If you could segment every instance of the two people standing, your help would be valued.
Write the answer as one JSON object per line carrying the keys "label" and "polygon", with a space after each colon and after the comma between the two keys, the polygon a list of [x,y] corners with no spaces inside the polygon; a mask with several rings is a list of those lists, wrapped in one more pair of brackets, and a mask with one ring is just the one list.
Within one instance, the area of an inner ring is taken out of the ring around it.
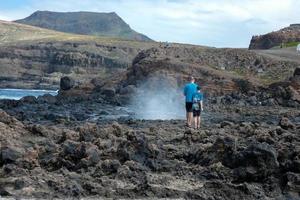
{"label": "two people standing", "polygon": [[201,92],[201,88],[195,83],[195,79],[194,77],[190,77],[189,79],[190,83],[186,84],[186,86],[184,88],[184,94],[186,103],[185,108],[186,106],[186,116],[187,122],[186,126],[190,128],[192,127],[193,119],[194,121],[194,128],[196,129],[200,129],[201,117],[201,113],[203,110],[203,95]]}

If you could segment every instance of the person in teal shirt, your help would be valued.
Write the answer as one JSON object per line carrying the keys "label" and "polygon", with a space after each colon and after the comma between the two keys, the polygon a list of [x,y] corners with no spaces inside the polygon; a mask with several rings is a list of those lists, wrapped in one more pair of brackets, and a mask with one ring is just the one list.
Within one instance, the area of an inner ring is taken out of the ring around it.
{"label": "person in teal shirt", "polygon": [[185,103],[186,111],[186,117],[187,123],[185,124],[189,127],[191,127],[193,118],[193,108],[192,110],[193,102],[193,96],[197,91],[197,84],[195,84],[195,78],[191,76],[189,79],[190,81],[190,83],[186,84],[184,88]]}
{"label": "person in teal shirt", "polygon": [[197,87],[197,91],[193,96],[193,105],[192,105],[194,121],[194,125],[195,129],[200,129],[201,117],[201,113],[203,110],[203,94],[201,93],[201,89],[198,85]]}

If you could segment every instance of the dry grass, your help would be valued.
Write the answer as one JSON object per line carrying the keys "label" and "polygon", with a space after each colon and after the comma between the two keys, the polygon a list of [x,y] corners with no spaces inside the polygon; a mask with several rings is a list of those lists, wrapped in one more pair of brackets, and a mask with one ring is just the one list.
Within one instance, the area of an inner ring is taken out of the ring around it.
{"label": "dry grass", "polygon": [[83,35],[72,34],[55,31],[41,28],[27,25],[20,24],[12,22],[2,21],[0,19],[0,45],[17,44],[23,43],[42,42],[91,42],[100,43],[104,45],[109,45],[124,46],[136,48],[140,48],[151,47],[157,44],[154,42],[145,42],[137,41],[106,37]]}

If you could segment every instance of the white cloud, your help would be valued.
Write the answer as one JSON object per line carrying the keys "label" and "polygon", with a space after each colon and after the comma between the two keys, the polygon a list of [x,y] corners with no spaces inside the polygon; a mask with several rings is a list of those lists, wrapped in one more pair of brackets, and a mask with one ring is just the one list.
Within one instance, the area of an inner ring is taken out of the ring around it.
{"label": "white cloud", "polygon": [[160,41],[168,41],[199,44],[222,47],[224,46],[237,47],[247,47],[252,35],[262,34],[279,29],[292,23],[300,22],[300,16],[298,10],[300,4],[300,0],[223,0],[63,0],[32,0],[29,5],[20,6],[14,10],[3,10],[0,5],[1,20],[24,18],[36,10],[69,11],[78,11],[82,10],[100,12],[110,12],[115,11],[134,29],[145,34],[154,39]]}

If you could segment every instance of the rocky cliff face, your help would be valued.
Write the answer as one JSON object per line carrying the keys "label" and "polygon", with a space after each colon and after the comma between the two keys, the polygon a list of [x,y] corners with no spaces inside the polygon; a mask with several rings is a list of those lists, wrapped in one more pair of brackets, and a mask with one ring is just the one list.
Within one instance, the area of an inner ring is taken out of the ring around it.
{"label": "rocky cliff face", "polygon": [[296,42],[300,43],[300,24],[293,24],[288,27],[282,29],[278,31],[273,32],[263,35],[257,36],[253,36],[250,43],[249,48],[250,49],[269,49],[273,47],[280,46],[283,44],[287,44],[291,43]]}
{"label": "rocky cliff face", "polygon": [[116,72],[123,71],[131,64],[132,60],[141,50],[149,48],[157,44],[156,43],[146,42],[142,42],[91,36],[79,35],[64,33],[11,22],[0,21],[0,87],[29,88],[49,88],[58,89],[59,81],[62,76],[68,75],[82,82],[95,77],[103,78]]}
{"label": "rocky cliff face", "polygon": [[105,13],[83,12],[65,12],[67,13],[59,12],[41,11],[37,11],[28,17],[24,19],[19,20],[15,21],[18,23],[30,25],[63,32],[89,35],[104,36],[143,41],[151,41],[151,39],[146,36],[135,31],[131,29],[129,25],[124,22],[116,13]]}
{"label": "rocky cliff face", "polygon": [[105,45],[96,43],[84,42],[48,42],[46,43],[38,43],[11,45],[3,46],[0,50],[0,83],[1,87],[12,87],[47,88],[51,87],[58,88],[60,78],[65,75],[68,75],[75,78],[80,81],[84,81],[96,77],[104,77],[109,74],[124,70],[129,66],[134,56],[138,53],[139,49],[127,47],[118,47],[111,45]]}

